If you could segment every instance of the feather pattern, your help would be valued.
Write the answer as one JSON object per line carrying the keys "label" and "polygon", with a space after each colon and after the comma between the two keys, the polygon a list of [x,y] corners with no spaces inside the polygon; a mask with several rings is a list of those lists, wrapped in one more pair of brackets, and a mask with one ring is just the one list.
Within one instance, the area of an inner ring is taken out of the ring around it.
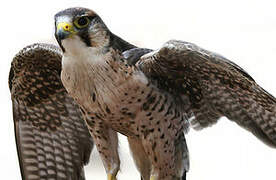
{"label": "feather pattern", "polygon": [[14,123],[17,147],[20,164],[22,179],[34,180],[37,179],[62,179],[85,180],[83,166],[88,163],[93,144],[92,139],[82,117],[81,111],[74,101],[67,93],[62,84],[60,79],[61,65],[61,50],[55,46],[46,44],[34,44],[23,48],[14,58],[12,62],[9,79],[9,85],[12,99]]}
{"label": "feather pattern", "polygon": [[193,128],[200,129],[210,126],[217,122],[220,117],[225,116],[251,132],[265,143],[276,148],[276,99],[257,84],[251,76],[240,67],[234,63],[218,54],[207,51],[194,44],[181,41],[171,40],[166,43],[159,50],[153,51],[142,56],[136,65],[145,74],[147,78],[161,90],[168,92],[179,99],[185,99],[186,104],[183,110],[190,114],[191,121],[190,122]]}

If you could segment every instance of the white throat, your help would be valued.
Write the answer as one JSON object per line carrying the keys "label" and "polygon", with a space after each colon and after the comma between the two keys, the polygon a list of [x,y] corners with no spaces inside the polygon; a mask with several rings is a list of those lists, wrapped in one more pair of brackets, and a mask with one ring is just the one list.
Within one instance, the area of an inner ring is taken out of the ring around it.
{"label": "white throat", "polygon": [[65,65],[68,63],[74,63],[72,64],[79,63],[85,63],[81,61],[91,61],[91,63],[95,63],[95,64],[104,62],[103,61],[103,55],[101,49],[93,47],[88,47],[78,36],[74,36],[61,41],[65,51],[62,62],[64,66]]}

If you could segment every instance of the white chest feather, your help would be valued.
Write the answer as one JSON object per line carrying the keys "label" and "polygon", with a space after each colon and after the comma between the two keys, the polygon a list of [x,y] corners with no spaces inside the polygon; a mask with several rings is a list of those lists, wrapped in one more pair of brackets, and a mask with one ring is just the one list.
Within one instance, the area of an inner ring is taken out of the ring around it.
{"label": "white chest feather", "polygon": [[62,59],[62,69],[61,78],[64,85],[69,94],[79,101],[79,103],[86,104],[90,104],[89,97],[93,96],[95,90],[94,86],[95,86],[94,78],[95,74],[96,66],[103,66],[105,62],[102,52],[101,54],[98,49],[92,47],[88,47],[76,36],[72,37],[74,38],[69,38],[63,41],[62,44],[65,48],[65,52]]}
{"label": "white chest feather", "polygon": [[[66,89],[69,93],[72,96],[84,107],[91,108],[95,108],[99,105],[110,104],[108,105],[116,104],[121,97],[122,92],[127,91],[127,88],[131,86],[138,85],[140,83],[144,85],[147,84],[147,80],[143,73],[139,72],[133,72],[132,69],[128,69],[132,75],[126,75],[126,69],[121,69],[118,64],[114,63],[114,66],[106,62],[112,62],[112,52],[104,53],[93,47],[88,47],[82,42],[77,38],[73,39],[68,39],[63,42],[62,43],[66,51],[64,54],[62,61],[62,81]],[[97,103],[95,103],[95,99],[97,99]]]}

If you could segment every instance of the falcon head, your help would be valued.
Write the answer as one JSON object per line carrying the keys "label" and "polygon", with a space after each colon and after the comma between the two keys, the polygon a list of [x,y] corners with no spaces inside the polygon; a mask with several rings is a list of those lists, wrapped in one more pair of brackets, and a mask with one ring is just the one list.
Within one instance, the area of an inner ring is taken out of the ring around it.
{"label": "falcon head", "polygon": [[76,7],[78,8],[69,8],[57,13],[55,16],[55,36],[63,52],[66,52],[67,50],[71,51],[77,47],[80,46],[95,47],[101,49],[109,45],[109,40],[110,32],[104,23],[98,15],[94,11],[84,8]]}

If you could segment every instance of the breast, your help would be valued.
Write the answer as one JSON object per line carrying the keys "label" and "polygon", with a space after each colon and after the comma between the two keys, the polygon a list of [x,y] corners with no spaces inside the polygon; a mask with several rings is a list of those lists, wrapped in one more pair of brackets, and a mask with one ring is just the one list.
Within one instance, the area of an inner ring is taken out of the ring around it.
{"label": "breast", "polygon": [[68,57],[63,57],[62,63],[62,67],[61,78],[63,84],[69,95],[75,99],[75,100],[79,105],[87,107],[90,106],[93,101],[92,95],[93,89],[92,91],[93,86],[91,85],[91,81],[88,76],[86,67],[85,69],[84,67],[86,66],[79,64],[81,63],[76,63]]}

